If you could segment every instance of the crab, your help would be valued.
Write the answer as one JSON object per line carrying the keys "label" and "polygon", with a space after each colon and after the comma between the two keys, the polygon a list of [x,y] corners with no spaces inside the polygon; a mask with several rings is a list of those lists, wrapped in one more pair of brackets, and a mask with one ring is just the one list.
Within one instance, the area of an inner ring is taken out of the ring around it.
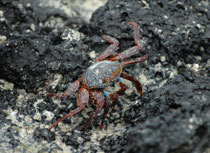
{"label": "crab", "polygon": [[[138,25],[134,22],[129,22],[130,25],[132,25],[134,33],[135,46],[128,49],[120,53],[114,54],[119,48],[119,41],[116,39],[108,35],[102,35],[101,38],[111,43],[109,47],[104,51],[102,53],[91,66],[87,68],[87,70],[83,73],[79,79],[70,84],[68,88],[64,92],[60,93],[48,93],[47,96],[52,97],[56,99],[60,99],[69,98],[78,91],[77,100],[77,108],[73,110],[63,117],[50,126],[49,130],[50,130],[64,120],[80,112],[88,105],[89,101],[93,102],[96,106],[95,110],[88,121],[84,126],[84,131],[86,131],[91,122],[96,115],[104,108],[104,111],[102,121],[100,127],[103,128],[103,124],[107,114],[109,110],[109,104],[111,100],[114,106],[118,100],[118,95],[125,92],[127,88],[123,80],[124,79],[129,80],[134,83],[137,90],[140,95],[142,95],[142,86],[140,82],[134,77],[129,75],[122,71],[124,66],[136,63],[142,63],[148,58],[148,54],[143,56],[128,60],[122,61],[124,59],[130,57],[139,53],[142,47],[142,43],[140,37]],[[112,85],[119,82],[120,88],[118,92],[112,93],[106,90],[107,87]]]}

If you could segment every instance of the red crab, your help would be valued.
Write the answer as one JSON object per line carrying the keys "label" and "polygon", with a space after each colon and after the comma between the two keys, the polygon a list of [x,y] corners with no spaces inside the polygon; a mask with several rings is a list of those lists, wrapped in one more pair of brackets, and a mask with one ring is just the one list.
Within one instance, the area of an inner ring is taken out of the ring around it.
{"label": "red crab", "polygon": [[[103,128],[103,124],[106,116],[109,110],[109,99],[111,99],[115,105],[116,101],[117,103],[119,93],[123,93],[127,88],[123,82],[123,78],[131,81],[135,84],[136,88],[140,95],[142,95],[142,87],[140,82],[136,78],[129,75],[123,72],[122,71],[123,67],[130,64],[139,63],[143,62],[148,58],[147,54],[141,57],[125,61],[118,61],[127,58],[140,52],[142,45],[140,38],[139,29],[136,23],[132,22],[128,22],[133,26],[134,34],[135,46],[128,49],[120,53],[113,55],[115,51],[119,48],[119,41],[112,37],[107,35],[103,35],[102,38],[112,44],[97,58],[95,63],[91,65],[81,77],[77,80],[70,84],[66,91],[62,93],[48,93],[47,96],[52,97],[59,99],[70,97],[79,89],[79,93],[77,97],[77,103],[78,107],[50,126],[49,130],[56,126],[59,123],[63,121],[63,120],[76,114],[83,110],[88,103],[90,98],[94,102],[97,107],[84,127],[84,130],[86,130],[95,116],[100,112],[103,107],[104,109],[103,119],[101,124],[101,128]],[[106,87],[112,85],[117,82],[120,84],[121,89],[115,93],[111,93],[106,91]]]}

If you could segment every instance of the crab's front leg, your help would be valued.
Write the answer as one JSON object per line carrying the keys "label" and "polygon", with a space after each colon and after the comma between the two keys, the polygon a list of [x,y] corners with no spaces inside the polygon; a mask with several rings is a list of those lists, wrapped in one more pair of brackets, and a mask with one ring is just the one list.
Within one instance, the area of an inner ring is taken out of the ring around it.
{"label": "crab's front leg", "polygon": [[107,102],[107,98],[106,101],[104,105],[104,109],[103,118],[101,123],[100,128],[103,129],[103,125],[107,114],[109,111],[109,103]]}
{"label": "crab's front leg", "polygon": [[100,112],[103,107],[104,107],[104,109],[103,118],[101,123],[100,128],[103,128],[103,124],[105,120],[107,114],[109,110],[109,105],[108,98],[112,100],[115,105],[118,99],[118,94],[114,93],[111,93],[102,89],[103,93],[102,92],[94,91],[90,92],[90,95],[92,99],[95,103],[97,107],[95,111],[92,114],[90,118],[87,123],[86,123],[84,127],[84,131],[86,131],[86,130],[95,116]]}
{"label": "crab's front leg", "polygon": [[141,84],[135,77],[131,76],[126,73],[122,72],[120,76],[128,80],[129,80],[135,84],[136,88],[140,95],[142,95],[143,94],[142,89],[142,85]]}
{"label": "crab's front leg", "polygon": [[118,100],[118,95],[124,93],[126,90],[127,89],[125,83],[124,83],[122,78],[120,78],[119,77],[118,82],[120,86],[120,89],[115,93],[111,93],[107,91],[104,91],[104,95],[108,98],[112,100],[113,104],[112,107],[113,109],[116,104]]}
{"label": "crab's front leg", "polygon": [[118,93],[111,93],[107,91],[104,91],[104,95],[109,99],[111,99],[113,103],[113,108],[115,106],[118,100]]}
{"label": "crab's front leg", "polygon": [[119,78],[118,81],[121,88],[117,93],[120,94],[124,93],[126,90],[127,89],[125,83],[124,83],[122,78]]}
{"label": "crab's front leg", "polygon": [[[84,131],[86,131],[94,117],[99,113],[104,106],[106,102],[107,102],[105,97],[104,96],[102,92],[95,91],[91,91],[93,92],[90,92],[91,99],[93,100],[97,107],[96,109],[92,114],[90,118],[87,123],[86,123],[84,127]],[[102,126],[103,128],[103,123],[106,115],[102,115],[105,117],[103,117]],[[106,113],[105,111],[104,113]]]}
{"label": "crab's front leg", "polygon": [[59,120],[57,121],[53,124],[51,126],[49,129],[49,130],[51,129],[61,122],[67,118],[68,118],[78,113],[83,110],[88,103],[89,99],[89,93],[87,89],[86,88],[82,88],[79,90],[79,94],[77,98],[78,107],[77,108],[73,110],[69,113],[63,117]]}

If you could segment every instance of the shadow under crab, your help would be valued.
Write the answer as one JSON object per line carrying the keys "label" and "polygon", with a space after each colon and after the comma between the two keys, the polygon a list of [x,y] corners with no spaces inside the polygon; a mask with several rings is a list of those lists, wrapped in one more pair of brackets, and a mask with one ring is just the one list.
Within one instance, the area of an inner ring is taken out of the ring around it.
{"label": "shadow under crab", "polygon": [[[50,126],[49,130],[56,126],[57,124],[61,122],[67,118],[72,116],[78,113],[83,110],[89,101],[93,101],[96,106],[97,107],[84,127],[84,131],[86,130],[95,116],[100,112],[103,107],[104,109],[103,119],[100,127],[103,128],[103,124],[109,109],[108,99],[112,99],[114,106],[118,100],[118,95],[126,90],[126,87],[123,81],[123,78],[131,81],[135,84],[136,88],[140,95],[142,95],[142,87],[140,82],[136,78],[129,75],[122,71],[124,66],[136,63],[142,63],[148,58],[147,54],[141,57],[125,61],[118,61],[124,59],[139,53],[142,47],[142,42],[141,44],[140,38],[139,29],[136,23],[132,22],[128,22],[133,26],[134,34],[135,46],[128,49],[120,53],[111,56],[115,51],[119,49],[119,44],[118,40],[112,37],[107,35],[103,35],[102,38],[112,44],[99,56],[94,64],[90,66],[80,78],[72,83],[70,85],[65,92],[61,93],[48,93],[47,96],[52,97],[59,99],[70,98],[79,89],[79,93],[77,97],[77,103],[78,107]],[[117,82],[120,84],[120,90],[115,93],[111,93],[106,91],[106,87],[112,85]]]}

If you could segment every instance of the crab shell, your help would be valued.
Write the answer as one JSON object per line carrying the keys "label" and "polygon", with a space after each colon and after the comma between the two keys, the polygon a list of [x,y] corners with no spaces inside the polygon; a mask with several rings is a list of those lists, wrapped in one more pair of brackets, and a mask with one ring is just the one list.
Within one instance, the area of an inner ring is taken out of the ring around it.
{"label": "crab shell", "polygon": [[105,61],[100,61],[95,63],[89,67],[83,75],[82,77],[83,83],[88,89],[97,88],[103,88],[106,86],[110,85],[119,78],[122,71],[123,66],[124,65],[116,61],[103,60]]}

